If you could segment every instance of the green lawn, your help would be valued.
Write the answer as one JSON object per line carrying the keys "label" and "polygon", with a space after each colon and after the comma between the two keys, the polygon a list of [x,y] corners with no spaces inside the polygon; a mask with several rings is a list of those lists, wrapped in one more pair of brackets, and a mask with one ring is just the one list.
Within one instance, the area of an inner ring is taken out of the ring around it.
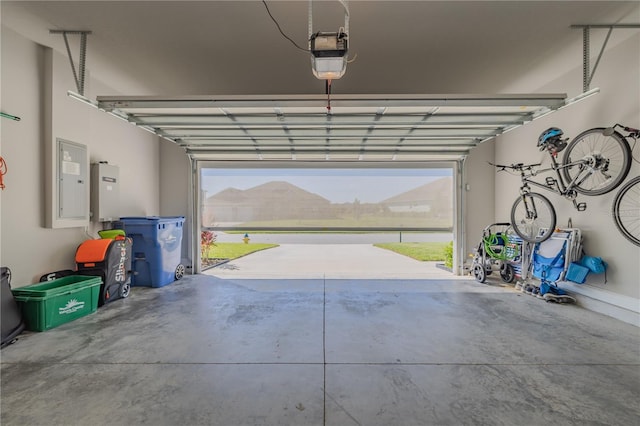
{"label": "green lawn", "polygon": [[445,247],[450,243],[444,242],[429,242],[419,243],[407,242],[405,243],[380,243],[374,244],[374,246],[385,249],[422,261],[445,261]]}
{"label": "green lawn", "polygon": [[273,248],[278,246],[277,244],[255,243],[225,243],[221,242],[219,243],[215,243],[215,246],[211,247],[208,254],[208,258],[229,259],[235,259],[257,251]]}
{"label": "green lawn", "polygon": [[[433,242],[417,243],[407,242],[405,243],[378,243],[373,245],[377,247],[393,251],[406,256],[422,261],[445,261],[445,248],[450,243],[442,242]],[[213,259],[235,259],[249,254],[254,252],[279,246],[276,244],[254,243],[224,243],[220,242],[215,244],[210,250],[208,254],[208,258]]]}
{"label": "green lawn", "polygon": [[320,232],[326,228],[355,227],[376,227],[401,228],[406,226],[432,228],[442,228],[447,229],[452,227],[451,218],[441,218],[425,217],[424,215],[416,216],[390,216],[386,217],[382,216],[363,215],[357,218],[351,217],[344,217],[329,219],[292,219],[252,221],[236,225],[237,228],[268,227],[277,227],[286,229],[292,227],[317,227]]}

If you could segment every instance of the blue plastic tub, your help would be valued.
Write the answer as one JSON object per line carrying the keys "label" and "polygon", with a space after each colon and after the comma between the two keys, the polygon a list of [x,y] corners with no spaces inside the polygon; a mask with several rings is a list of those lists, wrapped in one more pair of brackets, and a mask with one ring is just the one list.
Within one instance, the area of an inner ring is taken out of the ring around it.
{"label": "blue plastic tub", "polygon": [[132,237],[133,243],[132,250],[133,254],[132,259],[133,263],[132,286],[161,287],[167,285],[182,277],[184,272],[184,267],[181,263],[183,226],[185,218],[181,216],[173,217],[164,217],[152,216],[150,217],[124,217],[115,223],[114,228],[123,229],[128,237]]}
{"label": "blue plastic tub", "polygon": [[578,263],[572,262],[569,266],[566,275],[565,279],[576,283],[581,284],[585,283],[587,275],[590,272],[589,269]]}

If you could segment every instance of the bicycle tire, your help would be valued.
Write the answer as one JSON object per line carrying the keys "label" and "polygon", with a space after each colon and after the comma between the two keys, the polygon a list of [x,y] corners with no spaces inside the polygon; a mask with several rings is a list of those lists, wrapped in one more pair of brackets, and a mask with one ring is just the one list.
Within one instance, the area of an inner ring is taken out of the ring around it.
{"label": "bicycle tire", "polygon": [[613,204],[612,210],[614,221],[618,230],[622,233],[624,237],[637,246],[640,246],[640,176],[637,176],[626,183],[616,195]]}
{"label": "bicycle tire", "polygon": [[[556,221],[556,215],[554,207],[548,199],[539,193],[528,193],[522,195],[514,201],[511,211],[511,222],[513,229],[517,235],[525,241],[532,243],[536,243],[544,241],[549,238],[555,229]],[[541,232],[542,228],[546,230]]]}
{"label": "bicycle tire", "polygon": [[571,183],[580,173],[583,168],[577,165],[572,167],[567,165],[583,160],[594,160],[594,154],[598,154],[607,159],[608,163],[606,173],[600,170],[597,171],[575,186],[575,190],[583,195],[593,196],[605,194],[611,191],[620,185],[628,175],[631,165],[631,153],[629,145],[625,138],[620,133],[614,132],[610,137],[603,134],[605,128],[595,128],[584,131],[574,138],[565,150],[562,162],[562,172],[566,181]]}

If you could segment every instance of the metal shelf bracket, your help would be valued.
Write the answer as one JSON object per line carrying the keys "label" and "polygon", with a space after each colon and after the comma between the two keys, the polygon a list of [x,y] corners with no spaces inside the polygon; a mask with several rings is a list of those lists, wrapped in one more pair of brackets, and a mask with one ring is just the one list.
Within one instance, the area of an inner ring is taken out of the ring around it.
{"label": "metal shelf bracket", "polygon": [[[50,34],[62,34],[64,39],[73,74],[76,84],[77,90],[80,95],[84,95],[85,72],[86,56],[86,51],[87,35],[91,34],[91,31],[77,30],[50,30]],[[76,70],[68,40],[67,35],[80,35],[80,46],[78,70]]]}
{"label": "metal shelf bracket", "polygon": [[[588,92],[590,89],[590,85],[598,65],[600,61],[612,32],[614,28],[619,29],[627,28],[625,29],[640,28],[640,24],[578,24],[570,26],[572,28],[583,30],[583,92]],[[590,29],[608,29],[606,37],[593,67],[590,71]]]}

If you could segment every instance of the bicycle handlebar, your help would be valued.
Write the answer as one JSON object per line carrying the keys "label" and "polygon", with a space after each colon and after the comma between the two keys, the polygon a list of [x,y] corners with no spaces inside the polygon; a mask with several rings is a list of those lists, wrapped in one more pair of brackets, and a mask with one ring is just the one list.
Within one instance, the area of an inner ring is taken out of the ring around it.
{"label": "bicycle handlebar", "polygon": [[637,129],[625,126],[624,129],[626,131],[630,133],[629,136],[630,136],[637,139],[638,138],[640,138],[640,129]]}
{"label": "bicycle handlebar", "polygon": [[635,139],[640,138],[640,129],[638,129],[622,125],[618,123],[617,122],[614,126],[606,128],[602,133],[606,136],[611,136],[614,132],[616,127],[620,127],[621,128],[626,132],[630,133],[629,134],[628,136],[635,138]]}

